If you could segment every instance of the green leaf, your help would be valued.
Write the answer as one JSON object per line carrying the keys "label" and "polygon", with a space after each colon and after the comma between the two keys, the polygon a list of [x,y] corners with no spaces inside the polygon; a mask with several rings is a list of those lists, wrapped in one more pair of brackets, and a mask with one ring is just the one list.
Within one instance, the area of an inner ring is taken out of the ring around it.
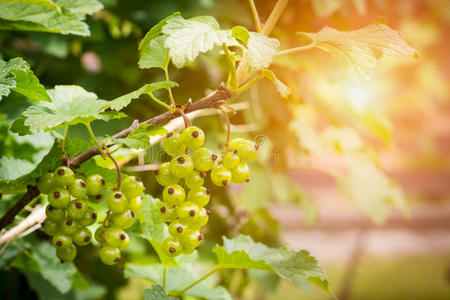
{"label": "green leaf", "polygon": [[233,37],[241,41],[247,46],[248,40],[250,37],[250,35],[248,31],[245,27],[241,26],[234,26],[232,29],[232,37]]}
{"label": "green leaf", "polygon": [[142,50],[145,46],[146,48],[152,40],[162,34],[162,29],[165,24],[166,26],[167,21],[175,17],[181,16],[179,12],[176,12],[162,20],[157,24],[150,29],[145,36],[141,42],[140,42],[138,50]]}
{"label": "green leaf", "polygon": [[108,106],[112,109],[117,111],[122,109],[131,103],[132,100],[138,98],[143,94],[150,94],[157,90],[162,89],[166,89],[178,86],[177,82],[169,81],[160,81],[149,84],[146,84],[139,89],[117,98],[109,102]]}
{"label": "green leaf", "polygon": [[200,53],[204,53],[212,49],[216,46],[220,46],[225,43],[227,45],[240,45],[231,35],[233,33],[229,30],[221,30],[216,20],[210,16],[202,16],[189,19],[184,19],[181,15],[168,20],[166,25],[163,26],[162,31],[167,37],[165,43],[165,47],[169,49],[169,55],[172,61],[177,68],[181,68],[188,62],[195,60]]}
{"label": "green leaf", "polygon": [[165,291],[163,287],[159,285],[154,285],[149,289],[145,289],[143,295],[141,296],[145,299],[143,300],[175,300],[175,298],[170,296],[167,296]]}
{"label": "green leaf", "polygon": [[222,247],[217,245],[213,250],[218,259],[218,268],[258,269],[273,272],[286,279],[292,280],[295,278],[300,278],[308,281],[316,285],[331,294],[331,292],[328,287],[328,282],[325,277],[325,272],[314,257],[309,254],[307,250],[294,251],[283,248],[270,248],[260,243],[255,243],[249,236],[239,236],[233,239],[223,238],[224,244]]}
{"label": "green leaf", "polygon": [[28,64],[20,58],[14,58],[6,62],[0,59],[0,101],[2,96],[6,96],[9,94],[11,89],[27,97],[32,101],[49,101],[49,98],[44,87],[39,82],[37,78],[30,69]]}
{"label": "green leaf", "polygon": [[52,0],[54,3],[76,15],[80,17],[84,17],[84,15],[91,15],[96,12],[102,9],[103,9],[103,5],[101,1],[95,0]]}
{"label": "green leaf", "polygon": [[0,160],[0,180],[14,180],[24,175],[33,170],[34,164],[26,160],[7,157],[2,157]]}
{"label": "green leaf", "polygon": [[152,126],[145,124],[141,124],[135,129],[125,138],[118,139],[112,138],[112,142],[119,144],[123,144],[130,148],[139,149],[147,149],[150,145],[150,137],[159,135],[164,136],[168,131],[162,127],[158,126]]}
{"label": "green leaf", "polygon": [[276,86],[277,90],[283,98],[287,98],[291,92],[289,87],[285,85],[282,81],[279,80],[271,70],[266,69],[261,71],[263,76],[269,79]]}
{"label": "green leaf", "polygon": [[280,44],[278,40],[274,38],[270,38],[265,35],[261,33],[249,32],[250,36],[247,43],[248,50],[247,54],[248,62],[251,70],[261,70],[269,67],[280,46]]}
{"label": "green leaf", "polygon": [[140,58],[138,64],[140,68],[159,68],[163,69],[167,68],[168,64],[170,60],[169,55],[169,50],[163,46],[167,37],[163,36],[160,36],[151,40],[149,44],[141,49],[142,50]]}
{"label": "green leaf", "polygon": [[377,23],[362,28],[358,30],[345,32],[334,29],[326,26],[317,33],[300,33],[310,38],[314,46],[323,50],[331,54],[337,67],[345,79],[355,82],[356,81],[369,80],[379,58],[384,55],[393,57],[410,56],[419,57],[418,52],[407,44],[400,32],[394,30],[385,24]]}

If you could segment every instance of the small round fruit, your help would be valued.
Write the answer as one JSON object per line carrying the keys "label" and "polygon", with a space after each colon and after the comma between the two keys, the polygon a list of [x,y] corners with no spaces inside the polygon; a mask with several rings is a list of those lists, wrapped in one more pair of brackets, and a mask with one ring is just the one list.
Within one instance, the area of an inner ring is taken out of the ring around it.
{"label": "small round fruit", "polygon": [[130,242],[130,238],[128,234],[126,232],[119,228],[115,227],[113,227],[105,229],[104,233],[104,237],[107,244],[115,246],[119,248],[119,250],[123,250],[127,248]]}
{"label": "small round fruit", "polygon": [[166,186],[163,191],[163,199],[165,203],[169,206],[173,206],[177,205],[181,203],[185,200],[186,195],[184,189],[179,185],[177,184],[169,186]]}
{"label": "small round fruit", "polygon": [[102,191],[101,193],[94,195],[89,195],[88,197],[88,201],[97,204],[102,203],[105,198],[105,191]]}
{"label": "small round fruit", "polygon": [[168,230],[171,236],[179,238],[184,233],[185,233],[189,226],[181,222],[178,221],[180,220],[175,220],[170,223],[168,227]]}
{"label": "small round fruit", "polygon": [[61,209],[56,208],[51,205],[47,205],[46,210],[46,216],[48,220],[51,220],[55,222],[60,222],[66,218],[66,210],[63,208],[59,208]]}
{"label": "small round fruit", "polygon": [[89,226],[93,224],[94,224],[97,219],[97,214],[93,208],[89,207],[88,207],[82,218],[78,220],[79,224],[83,226]]}
{"label": "small round fruit", "polygon": [[237,151],[241,161],[246,163],[251,162],[257,159],[258,155],[257,150],[258,152],[259,145],[251,141],[246,140],[245,142],[242,142],[236,145],[235,149],[233,149],[233,151]]}
{"label": "small round fruit", "polygon": [[143,199],[143,197],[142,196],[138,196],[130,199],[128,199],[128,208],[133,211],[139,211],[142,205]]}
{"label": "small round fruit", "polygon": [[180,219],[180,220],[189,224],[193,224],[198,217],[198,213],[200,209],[198,205],[193,202],[187,201],[185,201],[177,207],[177,215]]}
{"label": "small round fruit", "polygon": [[48,200],[51,205],[56,208],[65,208],[68,204],[70,201],[70,195],[68,191],[66,189],[62,188],[55,188],[50,191],[49,195]]}
{"label": "small round fruit", "polygon": [[128,203],[127,199],[123,193],[117,191],[110,194],[107,200],[107,204],[109,209],[114,213],[119,213],[124,211],[127,209]]}
{"label": "small round fruit", "polygon": [[70,168],[63,166],[58,168],[54,171],[54,182],[58,185],[63,186],[67,186],[71,184],[75,181],[75,177],[74,173]]}
{"label": "small round fruit", "polygon": [[223,158],[223,165],[226,167],[230,169],[234,169],[235,168],[239,165],[240,161],[240,159],[237,151],[236,150],[234,151],[230,151],[225,154]]}
{"label": "small round fruit", "polygon": [[85,182],[81,179],[75,179],[74,183],[70,184],[68,189],[71,195],[76,198],[83,198],[87,196],[87,186]]}
{"label": "small round fruit", "polygon": [[164,150],[168,155],[173,156],[177,156],[181,154],[185,153],[186,146],[185,146],[183,142],[180,138],[180,135],[176,133],[168,133],[166,138],[161,142]]}
{"label": "small round fruit", "polygon": [[102,194],[106,187],[106,183],[102,176],[101,176],[97,174],[93,174],[89,176],[88,176],[86,180],[87,190],[87,194],[93,196],[100,194]]}
{"label": "small round fruit", "polygon": [[58,233],[59,233],[60,229],[60,224],[57,222],[47,219],[41,224],[41,225],[44,232],[47,234],[51,236],[53,236]]}
{"label": "small round fruit", "polygon": [[133,225],[135,221],[135,213],[131,210],[126,210],[126,211],[119,213],[112,214],[110,219],[114,226],[124,230],[127,229]]}
{"label": "small round fruit", "polygon": [[160,185],[165,186],[176,184],[179,180],[180,179],[176,177],[171,174],[170,169],[170,162],[166,162],[159,165],[157,170],[155,170],[155,177],[157,181]]}
{"label": "small round fruit", "polygon": [[116,247],[111,245],[105,245],[100,249],[99,256],[100,258],[103,263],[107,265],[113,265],[121,261],[120,260],[121,254],[119,248]]}
{"label": "small round fruit", "polygon": [[165,222],[170,222],[176,219],[177,217],[177,213],[176,208],[166,206],[164,203],[161,207],[160,205],[159,214],[160,218]]}
{"label": "small round fruit", "polygon": [[231,182],[232,176],[231,171],[227,168],[222,165],[219,165],[210,172],[211,179],[215,185],[220,186],[225,186]]}
{"label": "small round fruit", "polygon": [[88,245],[91,241],[92,237],[92,234],[90,230],[86,227],[81,227],[72,235],[72,239],[74,243],[78,246],[84,246]]}
{"label": "small round fruit", "polygon": [[185,154],[183,154],[173,158],[170,163],[170,170],[172,175],[178,178],[184,178],[190,174],[193,170],[194,169],[194,165],[190,156]]}
{"label": "small round fruit", "polygon": [[191,189],[188,193],[187,200],[196,204],[201,207],[202,207],[209,203],[211,191],[207,189],[206,188],[202,186],[195,188]]}
{"label": "small round fruit", "polygon": [[121,189],[122,193],[128,198],[134,198],[140,195],[141,195],[144,190],[144,186],[142,181],[139,177],[129,176],[125,178],[126,179],[122,182]]}
{"label": "small round fruit", "polygon": [[70,201],[67,207],[67,213],[70,218],[75,219],[79,219],[83,218],[88,208],[87,203],[82,200],[76,199],[71,201]]}
{"label": "small round fruit", "polygon": [[186,128],[185,128],[182,133],[181,135],[181,139],[187,148],[196,149],[201,147],[204,144],[205,138],[204,132],[199,128],[195,126],[190,126]]}
{"label": "small round fruit", "polygon": [[72,245],[72,238],[70,235],[60,234],[56,234],[56,235],[52,237],[52,244],[57,248],[66,248]]}
{"label": "small round fruit", "polygon": [[217,157],[210,149],[206,148],[200,148],[196,150],[195,150],[192,155],[192,160],[194,164],[194,166],[196,170],[205,172],[211,170],[214,166],[215,162],[217,159]]}
{"label": "small round fruit", "polygon": [[206,173],[204,172],[200,172],[196,170],[193,170],[185,179],[185,183],[188,188],[191,189],[202,186],[204,183],[204,177],[206,177]]}
{"label": "small round fruit", "polygon": [[37,186],[40,192],[46,194],[48,194],[52,188],[53,189],[55,186],[54,177],[54,173],[50,172],[41,176],[38,181]]}
{"label": "small round fruit", "polygon": [[203,227],[204,226],[208,223],[209,217],[209,210],[205,209],[206,208],[201,208],[198,213],[199,216],[195,222],[195,225],[199,227]]}
{"label": "small round fruit", "polygon": [[97,242],[101,244],[105,243],[104,232],[107,229],[102,226],[99,226],[95,232],[94,237]]}
{"label": "small round fruit", "polygon": [[198,247],[203,239],[205,238],[203,236],[199,231],[190,229],[180,238],[180,242],[183,248],[188,249],[194,249]]}
{"label": "small round fruit", "polygon": [[65,219],[61,224],[61,228],[62,232],[68,235],[71,235],[76,232],[79,226],[77,222],[71,219]]}
{"label": "small round fruit", "polygon": [[249,169],[247,164],[242,162],[235,169],[231,170],[232,177],[231,181],[234,183],[242,183],[247,181],[249,176]]}
{"label": "small round fruit", "polygon": [[166,254],[173,257],[177,256],[182,253],[182,248],[179,242],[176,238],[172,237],[169,237],[165,239],[163,243],[163,248]]}
{"label": "small round fruit", "polygon": [[77,250],[75,246],[72,243],[69,247],[63,248],[57,248],[56,253],[57,257],[63,262],[70,262],[74,260],[77,254]]}
{"label": "small round fruit", "polygon": [[236,138],[232,140],[231,140],[229,144],[230,149],[234,151],[235,150],[236,150],[239,144],[247,142],[247,140],[242,138]]}

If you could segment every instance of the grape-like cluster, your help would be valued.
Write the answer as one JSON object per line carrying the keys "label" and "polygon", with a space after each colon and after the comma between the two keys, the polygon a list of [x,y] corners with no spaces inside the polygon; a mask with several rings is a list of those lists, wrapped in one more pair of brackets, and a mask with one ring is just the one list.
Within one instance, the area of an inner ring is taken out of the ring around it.
{"label": "grape-like cluster", "polygon": [[[209,171],[212,182],[219,186],[225,186],[231,182],[236,183],[248,182],[249,170],[247,163],[257,159],[258,145],[248,140],[238,138],[231,141],[221,160],[210,149],[202,147],[206,137],[200,128],[191,125],[183,130],[181,134],[169,133],[162,143],[163,150],[171,157],[170,162],[161,163],[155,173],[156,181],[164,187],[162,196],[163,202],[160,208],[160,216],[163,221],[169,223],[169,232],[171,236],[166,239],[163,244],[164,251],[171,256],[176,256],[180,254],[191,254],[200,244],[204,237],[200,232],[201,228],[206,225],[209,219],[209,211],[204,207],[209,203],[211,194],[210,190],[204,187],[204,179]],[[179,182],[182,178],[185,186]],[[185,187],[189,189],[186,195]]]}
{"label": "grape-like cluster", "polygon": [[[87,202],[102,203],[105,198],[106,190],[106,183],[102,176],[95,174],[88,176],[85,181],[80,178],[76,178],[74,172],[68,167],[59,167],[55,171],[44,174],[39,180],[37,185],[40,192],[48,195],[49,204],[46,208],[46,219],[42,225],[44,232],[51,236],[52,243],[56,248],[58,258],[63,262],[73,261],[77,253],[77,246],[86,246],[92,241],[92,233],[88,227],[94,224],[97,220],[97,213]],[[133,225],[135,218],[135,211],[139,210],[142,204],[141,194],[144,188],[142,182],[134,177],[127,177],[121,187],[121,191],[112,191],[107,199],[107,204],[110,210],[106,219],[96,232],[95,237],[102,247],[100,251],[100,258],[104,264],[112,265],[120,261],[120,250],[126,249],[131,239],[124,230]]]}

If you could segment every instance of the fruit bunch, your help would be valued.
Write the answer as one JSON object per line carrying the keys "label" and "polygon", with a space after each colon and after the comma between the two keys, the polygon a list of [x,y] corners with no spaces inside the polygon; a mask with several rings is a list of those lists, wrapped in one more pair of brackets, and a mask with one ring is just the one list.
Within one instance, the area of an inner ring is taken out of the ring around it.
{"label": "fruit bunch", "polygon": [[[219,186],[225,186],[231,182],[236,183],[248,182],[249,170],[247,163],[256,159],[258,147],[255,143],[242,139],[233,139],[221,160],[210,149],[202,147],[206,137],[200,128],[193,126],[188,126],[179,134],[170,132],[162,142],[163,149],[171,158],[170,162],[161,163],[155,173],[156,181],[164,187],[162,196],[163,202],[160,208],[160,216],[163,221],[169,223],[169,232],[171,236],[166,239],[163,244],[164,251],[171,256],[176,256],[180,254],[191,254],[201,243],[203,236],[200,232],[201,228],[206,225],[209,219],[209,211],[204,207],[209,203],[211,194],[210,190],[204,187],[204,179],[209,171],[212,182]],[[190,189],[186,194],[185,188]]]}
{"label": "fruit bunch", "polygon": [[[46,219],[42,225],[44,232],[51,236],[52,243],[56,247],[58,258],[63,262],[73,261],[77,253],[77,246],[86,246],[92,241],[92,233],[88,227],[94,224],[97,220],[97,213],[87,202],[102,203],[105,198],[106,190],[106,184],[102,176],[95,174],[88,176],[85,181],[80,178],[76,178],[74,172],[68,167],[59,167],[53,172],[44,174],[39,180],[37,185],[40,192],[48,195],[49,204],[46,208]],[[126,177],[121,188],[123,192],[112,192],[106,201],[111,212],[95,234],[96,240],[103,246],[100,252],[100,259],[106,264],[113,264],[120,261],[120,251],[128,246],[130,238],[123,230],[133,225],[135,216],[134,211],[139,210],[142,202],[140,195],[143,190],[142,182],[133,177]]]}

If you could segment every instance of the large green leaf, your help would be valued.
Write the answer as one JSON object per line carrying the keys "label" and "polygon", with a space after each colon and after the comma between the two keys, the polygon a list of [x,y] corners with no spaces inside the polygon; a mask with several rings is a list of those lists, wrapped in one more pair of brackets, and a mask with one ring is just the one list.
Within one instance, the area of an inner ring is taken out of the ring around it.
{"label": "large green leaf", "polygon": [[265,35],[261,33],[249,32],[250,35],[247,42],[248,51],[247,54],[248,64],[252,70],[261,70],[269,67],[271,63],[273,58],[278,51],[280,44],[278,40],[274,38],[270,38]]}
{"label": "large green leaf", "polygon": [[166,135],[168,131],[162,127],[158,126],[151,126],[145,123],[140,125],[135,129],[125,138],[115,139],[117,138],[112,138],[111,141],[118,144],[123,144],[130,148],[139,149],[147,149],[150,145],[150,137]]}
{"label": "large green leaf", "polygon": [[14,180],[26,174],[34,169],[34,164],[27,160],[19,159],[8,157],[0,157],[0,180]]}
{"label": "large green leaf", "polygon": [[239,236],[232,239],[223,238],[224,242],[223,246],[216,246],[212,251],[217,255],[218,261],[218,268],[256,269],[273,272],[284,278],[291,280],[295,278],[300,278],[308,281],[316,285],[331,294],[331,292],[328,287],[328,282],[325,277],[325,273],[318,261],[305,250],[295,251],[284,248],[270,248],[260,243],[256,243],[248,236]]}
{"label": "large green leaf", "polygon": [[49,98],[44,87],[39,82],[37,78],[30,69],[28,64],[20,58],[14,58],[6,62],[0,59],[0,101],[2,96],[7,96],[11,90],[15,91],[27,97],[32,101],[49,101]]}
{"label": "large green leaf", "polygon": [[180,12],[176,12],[162,20],[150,29],[140,43],[138,49],[141,50],[148,46],[153,39],[161,35],[163,26],[166,25],[167,21],[175,17],[180,16]]}
{"label": "large green leaf", "polygon": [[140,68],[159,68],[163,69],[167,68],[168,64],[170,60],[169,55],[169,50],[163,46],[167,37],[164,36],[160,36],[151,40],[147,46],[143,47],[140,58],[138,64]]}
{"label": "large green leaf", "polygon": [[220,26],[214,18],[210,16],[204,16],[185,19],[180,16],[170,18],[163,27],[162,31],[167,37],[165,43],[165,47],[169,49],[169,56],[176,67],[181,68],[188,62],[195,60],[200,53],[204,53],[212,49],[216,46],[220,46],[224,43],[229,46],[236,45],[240,45],[234,37],[233,39],[231,30],[220,30]]}
{"label": "large green leaf", "polygon": [[176,299],[170,296],[167,296],[165,291],[163,287],[159,285],[154,285],[149,289],[145,289],[143,295],[141,296],[145,299],[143,300],[174,300]]}

